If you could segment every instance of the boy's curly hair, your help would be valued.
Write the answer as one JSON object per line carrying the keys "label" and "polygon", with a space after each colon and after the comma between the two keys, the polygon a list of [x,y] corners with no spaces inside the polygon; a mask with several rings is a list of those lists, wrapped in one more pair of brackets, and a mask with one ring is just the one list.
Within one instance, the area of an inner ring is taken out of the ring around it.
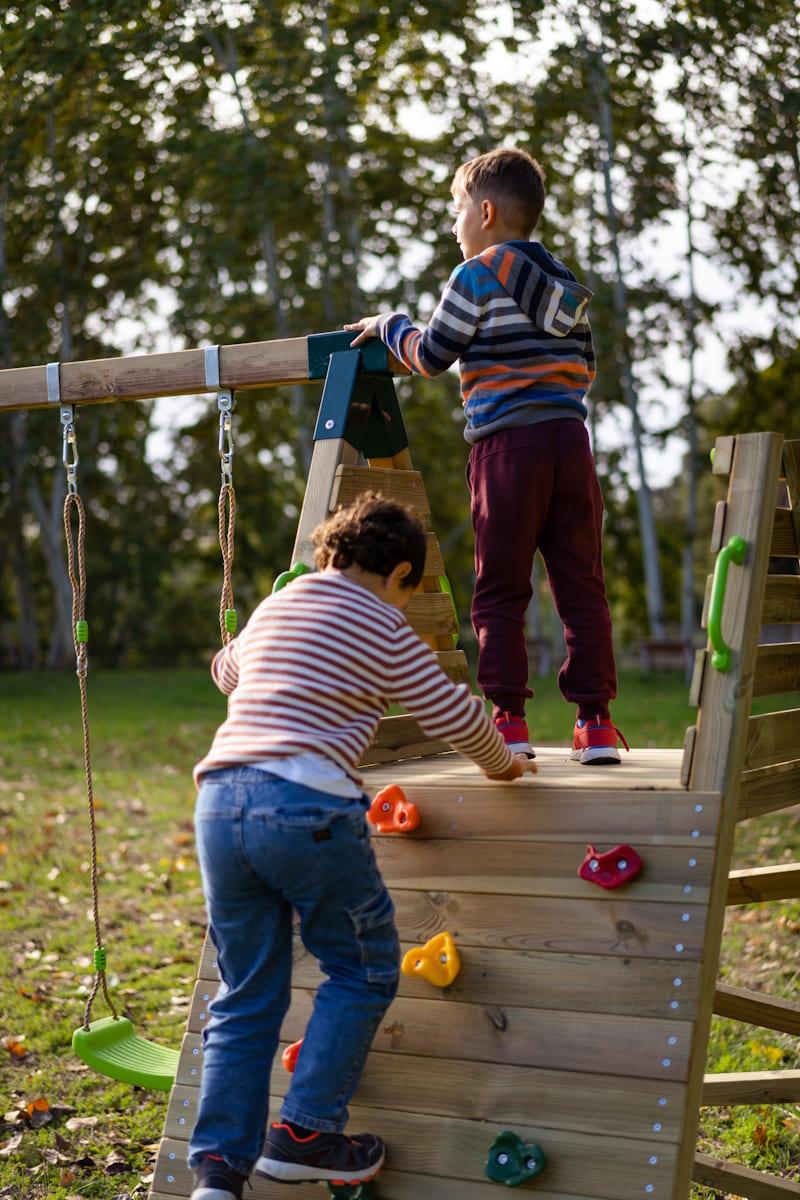
{"label": "boy's curly hair", "polygon": [[522,230],[531,233],[538,223],[545,201],[544,172],[538,161],[526,152],[518,149],[501,147],[467,161],[456,170],[451,186],[451,192],[454,196],[460,193],[472,199],[486,197],[502,204]]}
{"label": "boy's curly hair", "polygon": [[427,541],[425,529],[420,519],[405,506],[382,496],[379,492],[370,491],[365,493],[349,506],[339,510],[315,529],[310,538],[315,546],[315,562],[320,571],[329,566],[344,569],[354,564],[365,570],[386,577],[401,562],[411,562],[411,571],[402,582],[404,587],[415,588],[423,577]]}

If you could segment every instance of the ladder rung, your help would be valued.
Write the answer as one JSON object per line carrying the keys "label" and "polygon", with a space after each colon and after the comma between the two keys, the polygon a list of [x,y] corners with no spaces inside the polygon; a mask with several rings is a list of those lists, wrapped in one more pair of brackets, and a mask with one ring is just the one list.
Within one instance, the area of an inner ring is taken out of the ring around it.
{"label": "ladder rung", "polygon": [[705,1155],[697,1153],[694,1162],[693,1179],[695,1183],[713,1188],[724,1194],[745,1197],[749,1200],[793,1200],[800,1197],[800,1186],[780,1177],[760,1172]]}
{"label": "ladder rung", "polygon": [[789,864],[733,871],[729,873],[729,879],[727,905],[754,903],[763,901],[800,898],[800,863]]}
{"label": "ladder rung", "polygon": [[387,468],[360,467],[343,465],[337,469],[330,501],[331,510],[350,504],[366,491],[378,491],[385,497],[407,505],[420,515],[427,518],[431,513],[422,476],[418,471]]}
{"label": "ladder rung", "polygon": [[800,1034],[800,1006],[789,1001],[772,997],[762,993],[736,988],[717,983],[712,1011],[717,1015],[741,1021],[764,1028],[768,1028],[796,1036]]}
{"label": "ladder rung", "polygon": [[719,1106],[739,1104],[750,1105],[800,1102],[800,1070],[722,1073],[705,1074],[702,1096],[702,1104]]}

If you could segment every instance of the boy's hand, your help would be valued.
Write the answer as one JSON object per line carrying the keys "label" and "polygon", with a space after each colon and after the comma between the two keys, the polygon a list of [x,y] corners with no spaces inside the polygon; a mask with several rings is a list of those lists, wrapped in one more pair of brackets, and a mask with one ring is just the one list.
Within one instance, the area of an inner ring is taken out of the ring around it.
{"label": "boy's hand", "polygon": [[377,324],[380,318],[380,314],[374,316],[361,318],[358,322],[343,325],[343,328],[348,331],[360,330],[359,336],[351,342],[351,348],[356,347],[371,338],[377,337]]}
{"label": "boy's hand", "polygon": [[494,781],[512,781],[518,778],[525,773],[537,774],[538,767],[535,761],[529,758],[524,754],[515,754],[513,763],[505,772],[498,774],[487,775],[487,778]]}

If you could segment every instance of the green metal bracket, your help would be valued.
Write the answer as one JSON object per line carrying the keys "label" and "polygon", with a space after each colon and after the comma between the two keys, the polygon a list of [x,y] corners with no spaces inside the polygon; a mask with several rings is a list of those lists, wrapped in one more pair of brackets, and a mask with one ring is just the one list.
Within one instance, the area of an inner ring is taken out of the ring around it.
{"label": "green metal bracket", "polygon": [[718,554],[714,572],[708,622],[708,631],[713,651],[711,661],[713,668],[722,673],[729,671],[731,664],[731,650],[725,642],[722,631],[722,619],[729,566],[731,562],[742,566],[747,550],[747,541],[739,535],[733,535]]}
{"label": "green metal bracket", "polygon": [[[348,349],[331,352],[327,361],[327,371],[313,441],[343,438],[368,459],[393,457],[408,446],[408,439],[391,376],[386,374],[370,374],[365,371],[365,357],[360,349]],[[318,335],[330,337],[339,335]]]}
{"label": "green metal bracket", "polygon": [[[358,332],[341,331],[337,332],[309,335],[307,339],[308,351],[308,379],[325,378],[332,354],[349,350]],[[389,374],[388,348],[380,339],[371,338],[360,347],[358,352],[362,355],[364,372],[372,374]]]}

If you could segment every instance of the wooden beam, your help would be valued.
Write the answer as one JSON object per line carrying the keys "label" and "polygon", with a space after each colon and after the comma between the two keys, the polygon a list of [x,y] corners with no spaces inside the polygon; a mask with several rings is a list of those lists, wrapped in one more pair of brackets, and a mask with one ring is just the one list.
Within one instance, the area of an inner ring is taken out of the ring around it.
{"label": "wooden beam", "polygon": [[800,1070],[722,1073],[712,1073],[705,1076],[701,1103],[711,1106],[751,1105],[800,1102]]}
{"label": "wooden beam", "polygon": [[330,510],[350,504],[366,490],[378,490],[387,498],[407,505],[424,518],[430,517],[430,508],[422,476],[418,471],[354,466],[342,466],[337,473],[330,500]]}
{"label": "wooden beam", "polygon": [[736,820],[740,821],[748,818],[762,815],[800,804],[800,758],[795,760],[743,773]]}
{"label": "wooden beam", "polygon": [[698,1153],[695,1157],[694,1168],[692,1176],[695,1183],[715,1189],[725,1195],[744,1197],[748,1200],[793,1200],[800,1197],[800,1186],[780,1177],[767,1174],[729,1163],[717,1158]]}
{"label": "wooden beam", "polygon": [[787,710],[750,717],[747,724],[747,739],[744,764],[745,770],[752,770],[787,762],[796,758],[800,747],[800,708]]}
{"label": "wooden beam", "polygon": [[753,697],[760,697],[800,690],[800,643],[789,642],[770,645],[758,645],[753,686]]}
{"label": "wooden beam", "polygon": [[770,551],[770,556],[794,558],[798,557],[798,547],[795,535],[791,508],[777,507],[775,514]]}
{"label": "wooden beam", "polygon": [[716,1015],[740,1021],[763,1028],[767,1028],[796,1036],[800,1035],[800,1005],[782,999],[771,997],[762,993],[718,984],[715,990],[713,1010]]}
{"label": "wooden beam", "polygon": [[790,624],[800,622],[800,575],[768,575],[766,582],[762,618],[763,624]]}
{"label": "wooden beam", "polygon": [[733,871],[729,874],[729,883],[727,905],[745,904],[772,900],[800,898],[800,862],[782,865]]}

